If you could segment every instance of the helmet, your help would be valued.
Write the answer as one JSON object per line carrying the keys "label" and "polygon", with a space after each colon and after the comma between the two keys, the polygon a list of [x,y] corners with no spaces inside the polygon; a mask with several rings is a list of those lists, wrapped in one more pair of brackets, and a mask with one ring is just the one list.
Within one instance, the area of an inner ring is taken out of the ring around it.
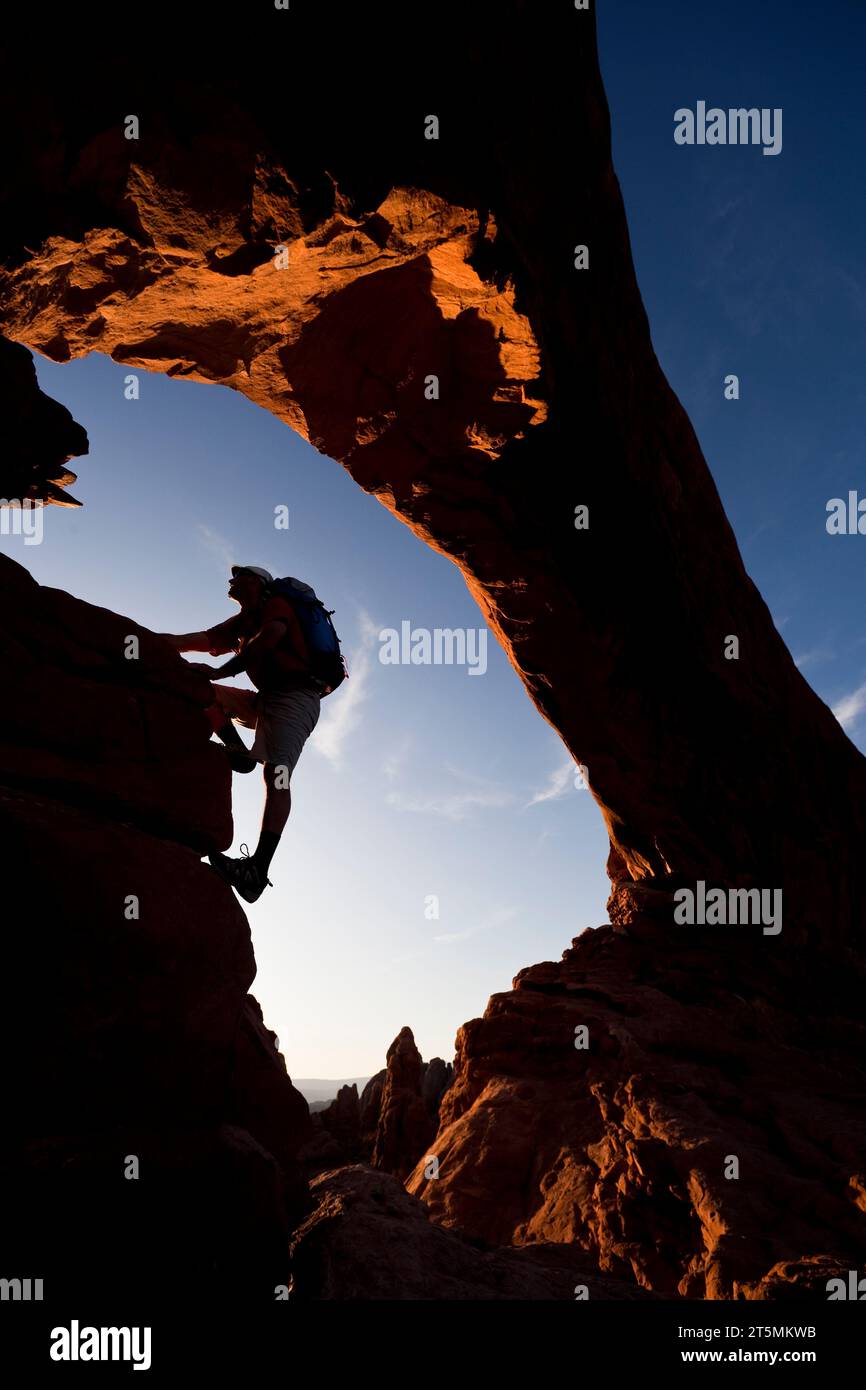
{"label": "helmet", "polygon": [[242,566],[236,565],[232,565],[231,569],[232,575],[245,574],[250,574],[262,581],[265,586],[270,587],[274,582],[273,577],[268,571],[260,567],[247,565]]}

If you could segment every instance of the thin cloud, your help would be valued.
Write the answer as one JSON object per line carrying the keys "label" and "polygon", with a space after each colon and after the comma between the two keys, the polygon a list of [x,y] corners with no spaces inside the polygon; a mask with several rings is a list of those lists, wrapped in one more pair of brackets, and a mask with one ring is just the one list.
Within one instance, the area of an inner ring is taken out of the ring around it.
{"label": "thin cloud", "polygon": [[386,803],[402,811],[438,816],[453,821],[462,821],[475,810],[503,808],[513,804],[516,799],[515,794],[503,785],[473,773],[464,768],[446,762],[443,769],[449,776],[464,785],[455,790],[438,789],[422,795],[408,793],[401,791],[391,791],[385,798]]}
{"label": "thin cloud", "polygon": [[527,803],[527,807],[541,803],[561,799],[575,789],[574,781],[577,770],[574,760],[569,756],[551,773],[545,786],[536,791]]}
{"label": "thin cloud", "polygon": [[195,525],[199,540],[203,547],[215,557],[223,571],[227,572],[232,564],[236,563],[234,547],[230,541],[220,533],[204,523],[199,522]]}
{"label": "thin cloud", "polygon": [[322,715],[310,741],[311,745],[337,769],[341,768],[345,744],[361,723],[361,708],[369,696],[369,682],[372,669],[371,653],[380,629],[371,620],[366,612],[360,611],[359,616],[360,640],[357,648],[347,656],[349,678],[342,687],[333,705],[325,702]]}
{"label": "thin cloud", "polygon": [[515,905],[496,909],[482,922],[461,931],[438,934],[433,939],[436,944],[449,944],[470,938],[480,933],[505,926],[514,920],[519,914],[519,910]]}
{"label": "thin cloud", "polygon": [[435,815],[454,821],[464,820],[473,810],[502,808],[513,803],[514,795],[503,788],[491,786],[487,788],[477,787],[450,793],[433,793],[416,798],[399,792],[391,792],[386,797],[386,803],[406,812]]}
{"label": "thin cloud", "polygon": [[845,696],[832,707],[832,711],[843,728],[847,731],[857,722],[866,708],[866,683],[862,683],[857,689]]}
{"label": "thin cloud", "polygon": [[825,646],[810,649],[794,658],[795,664],[801,671],[811,665],[820,664],[835,659],[835,650]]}
{"label": "thin cloud", "polygon": [[406,735],[398,745],[387,754],[382,765],[383,774],[390,781],[394,781],[403,770],[407,760],[411,745],[411,739]]}

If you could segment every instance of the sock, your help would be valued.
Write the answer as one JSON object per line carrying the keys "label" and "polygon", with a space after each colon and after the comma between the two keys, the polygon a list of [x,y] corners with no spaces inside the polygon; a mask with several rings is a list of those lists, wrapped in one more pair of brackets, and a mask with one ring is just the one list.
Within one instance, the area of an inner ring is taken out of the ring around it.
{"label": "sock", "polygon": [[269,867],[281,837],[279,833],[262,830],[260,834],[259,842],[253,858],[262,874],[267,875]]}

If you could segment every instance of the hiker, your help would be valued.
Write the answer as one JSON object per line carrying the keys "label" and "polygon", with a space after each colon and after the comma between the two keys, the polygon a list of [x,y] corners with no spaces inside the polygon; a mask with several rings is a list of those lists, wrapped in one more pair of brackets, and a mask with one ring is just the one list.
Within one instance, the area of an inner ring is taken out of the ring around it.
{"label": "hiker", "polygon": [[[213,730],[224,744],[231,767],[239,773],[251,772],[257,763],[264,764],[265,802],[258,847],[252,857],[243,844],[241,859],[218,854],[208,856],[212,867],[249,903],[255,902],[270,883],[267,874],[291,809],[290,778],[305,743],[319,720],[321,697],[339,684],[346,673],[329,615],[310,588],[295,580],[277,580],[259,566],[232,566],[228,594],[240,607],[240,613],[203,632],[180,635],[162,634],[178,651],[200,651],[215,656],[237,653],[217,669],[205,663],[190,663],[191,668],[212,678],[215,702],[207,711]],[[221,684],[213,677],[235,675],[245,672],[257,690],[252,691]],[[252,746],[248,751],[234,724],[256,730]],[[323,665],[315,646],[333,646]],[[306,637],[298,612],[311,618]]]}

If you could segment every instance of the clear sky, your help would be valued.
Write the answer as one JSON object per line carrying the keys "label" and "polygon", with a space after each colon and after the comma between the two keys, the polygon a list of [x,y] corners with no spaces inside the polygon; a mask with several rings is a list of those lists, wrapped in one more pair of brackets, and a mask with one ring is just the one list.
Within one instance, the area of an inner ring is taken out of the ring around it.
{"label": "clear sky", "polygon": [[[412,1026],[423,1056],[452,1056],[455,1031],[524,965],[558,957],[574,935],[605,920],[607,839],[593,801],[574,785],[571,763],[492,639],[483,677],[456,666],[382,666],[377,635],[384,627],[477,628],[482,621],[458,571],[280,422],[227,389],[144,374],[139,401],[124,400],[124,368],[97,356],[61,366],[37,359],[41,385],[88,428],[92,453],[78,462],[80,511],[49,509],[41,547],[5,536],[0,545],[38,578],[160,630],[184,631],[212,624],[236,611],[224,595],[230,562],[253,563],[310,581],[334,613],[351,669],[350,681],[323,705],[322,721],[293,778],[294,810],[264,897],[248,910],[258,962],[257,994],[296,1077],[343,1077],[373,1073],[402,1025]],[[866,486],[862,444],[866,393],[862,66],[866,21],[860,5],[842,0],[813,7],[774,3],[707,8],[674,0],[658,5],[619,0],[599,7],[602,69],[612,110],[615,164],[622,184],[639,278],[661,364],[693,420],[751,572],[808,679],[866,748],[866,627],[861,613],[866,536],[828,536],[826,502]],[[677,146],[673,111],[701,100],[711,105],[783,108],[783,150],[776,158],[754,148]],[[262,788],[257,774],[233,779],[237,845],[256,842]],[[740,401],[723,399],[726,374],[740,376]],[[289,507],[290,529],[274,531],[273,508]],[[425,917],[425,900],[436,894],[439,920]]]}

